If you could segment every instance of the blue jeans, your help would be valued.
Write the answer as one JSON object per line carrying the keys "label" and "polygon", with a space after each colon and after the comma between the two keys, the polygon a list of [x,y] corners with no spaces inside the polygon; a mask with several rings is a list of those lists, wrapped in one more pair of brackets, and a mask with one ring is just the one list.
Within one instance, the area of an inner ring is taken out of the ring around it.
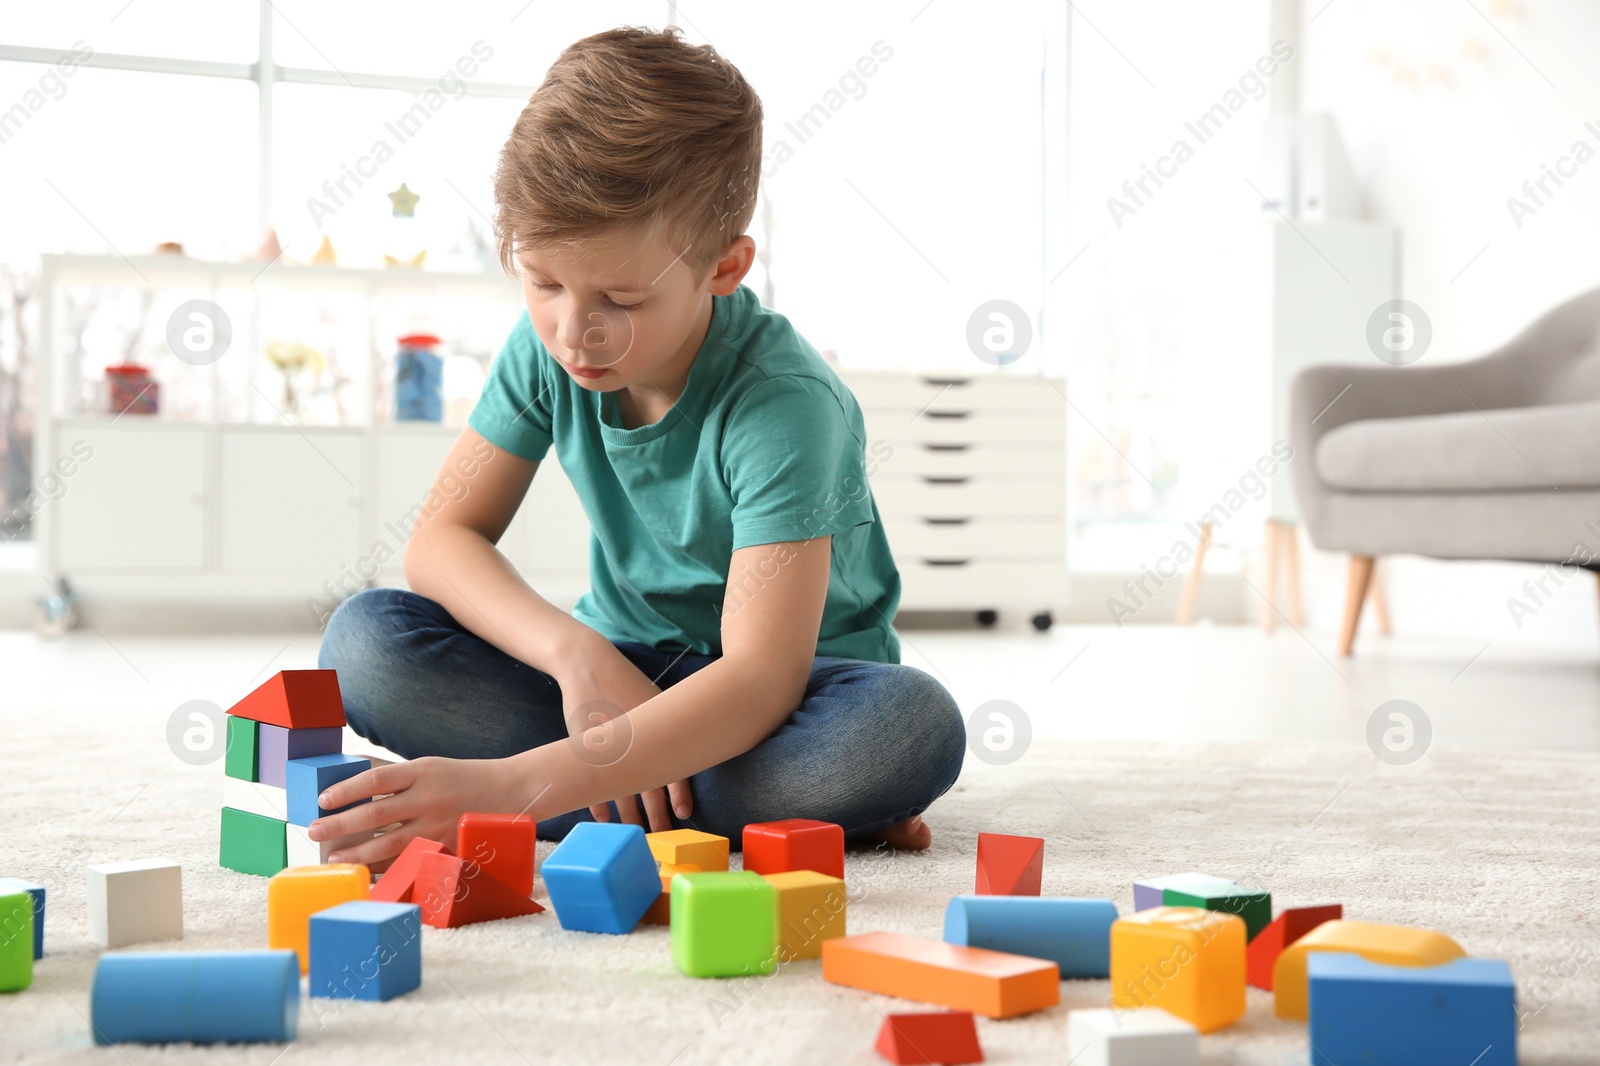
{"label": "blue jeans", "polygon": [[[745,824],[800,816],[842,825],[847,838],[860,837],[922,812],[957,780],[967,737],[961,712],[949,692],[927,673],[911,666],[816,655],[804,699],[778,729],[750,750],[692,776],[693,810],[687,819],[672,815],[673,828],[693,828],[727,837],[737,851]],[[481,760],[506,757],[568,737],[559,685],[551,676],[516,659],[462,627],[440,604],[407,590],[374,587],[344,601],[326,623],[318,665],[336,670],[349,726],[358,734],[408,759],[428,756]],[[617,649],[663,690],[715,660],[709,656],[656,650],[637,642],[616,642]],[[538,822],[539,838],[559,841],[577,821],[593,820],[586,807]],[[611,802],[612,821],[622,820]]]}

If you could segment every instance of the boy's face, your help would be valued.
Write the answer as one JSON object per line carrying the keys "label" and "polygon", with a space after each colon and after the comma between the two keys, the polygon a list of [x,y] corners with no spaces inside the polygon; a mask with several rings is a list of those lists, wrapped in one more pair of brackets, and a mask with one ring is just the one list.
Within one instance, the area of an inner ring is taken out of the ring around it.
{"label": "boy's face", "polygon": [[[682,366],[692,361],[709,321],[710,296],[731,294],[748,268],[750,255],[739,256],[745,269],[726,270],[724,260],[698,279],[684,260],[683,249],[671,247],[663,236],[624,232],[557,247],[525,247],[518,249],[525,297],[534,331],[570,378],[587,388],[608,392],[634,385],[651,385],[659,378],[670,382]],[[742,236],[734,243],[748,242],[753,254],[753,241]]]}

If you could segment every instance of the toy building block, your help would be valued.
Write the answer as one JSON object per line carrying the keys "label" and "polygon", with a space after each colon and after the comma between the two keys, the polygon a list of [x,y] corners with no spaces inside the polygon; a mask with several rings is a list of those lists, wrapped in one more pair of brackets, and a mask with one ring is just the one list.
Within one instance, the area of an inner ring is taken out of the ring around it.
{"label": "toy building block", "polygon": [[1424,929],[1345,920],[1323,922],[1282,951],[1274,968],[1273,987],[1277,1014],[1291,1020],[1306,1020],[1308,1013],[1307,956],[1312,952],[1339,952],[1359,955],[1371,961],[1393,966],[1437,966],[1465,956],[1464,950],[1451,938],[1441,933]]}
{"label": "toy building block", "polygon": [[309,929],[311,963],[307,993],[311,997],[387,1001],[420,987],[422,966],[420,909],[419,905],[352,900],[311,915]]}
{"label": "toy building block", "polygon": [[0,892],[27,891],[32,899],[34,916],[32,952],[34,961],[43,957],[43,950],[47,892],[44,886],[23,880],[12,878],[0,878]]}
{"label": "toy building block", "polygon": [[257,781],[257,760],[259,728],[260,724],[250,719],[230,715],[227,719],[225,755],[225,776],[245,781]]}
{"label": "toy building block", "polygon": [[1272,922],[1272,907],[1270,893],[1235,885],[1224,888],[1202,888],[1190,889],[1166,888],[1163,892],[1163,906],[1195,907],[1238,915],[1245,921],[1247,941],[1252,940]]}
{"label": "toy building block", "polygon": [[25,989],[32,983],[34,959],[34,931],[36,919],[34,897],[24,889],[0,889],[0,992],[11,992]]}
{"label": "toy building block", "polygon": [[95,967],[90,995],[90,1022],[95,1044],[288,1042],[295,1039],[300,999],[300,974],[293,951],[130,952],[101,955]]}
{"label": "toy building block", "polygon": [[257,781],[284,788],[286,784],[286,767],[289,760],[342,753],[342,727],[326,727],[293,729],[261,722],[257,750]]}
{"label": "toy building block", "polygon": [[445,852],[429,852],[418,856],[417,874],[412,891],[412,901],[420,907],[422,923],[438,928],[449,928],[543,912],[544,907],[531,899],[520,895],[502,882],[483,871],[482,867]]}
{"label": "toy building block", "polygon": [[1162,906],[1120,918],[1111,927],[1111,976],[1113,1006],[1121,1008],[1159,1007],[1193,1025],[1204,1034],[1232,1024],[1244,1015],[1246,1007],[1245,972],[1246,926],[1239,916],[1197,908]]}
{"label": "toy building block", "polygon": [[977,869],[975,895],[1040,895],[1044,842],[1043,838],[979,832],[977,846]]}
{"label": "toy building block", "polygon": [[291,729],[343,727],[346,723],[336,672],[331,669],[281,670],[229,709],[230,715]]}
{"label": "toy building block", "polygon": [[1284,949],[1324,922],[1342,919],[1342,905],[1332,905],[1289,908],[1280,913],[1268,927],[1249,942],[1247,949],[1247,981],[1251,986],[1268,991],[1273,991],[1273,971],[1277,960]]}
{"label": "toy building block", "polygon": [[440,853],[450,856],[451,850],[439,842],[426,838],[414,837],[404,848],[378,880],[371,890],[371,900],[379,902],[402,903],[413,902],[413,889],[419,870],[422,855]]}
{"label": "toy building block", "polygon": [[750,871],[707,871],[678,873],[671,880],[671,958],[684,974],[696,977],[748,976],[770,974],[779,962],[778,892],[767,878]]}
{"label": "toy building block", "polygon": [[298,954],[300,973],[310,972],[309,921],[312,915],[345,902],[367,900],[370,896],[371,875],[368,866],[342,863],[288,868],[271,877],[268,886],[268,946],[275,949],[292,949]]}
{"label": "toy building block", "polygon": [[946,910],[942,938],[950,944],[989,949],[1055,961],[1062,978],[1104,978],[1110,976],[1110,930],[1119,913],[1111,900],[1048,897],[959,895],[952,898]]}
{"label": "toy building block", "polygon": [[181,869],[177,863],[155,859],[91,865],[87,870],[88,931],[90,940],[104,948],[114,948],[141,942],[183,938],[183,903]]}
{"label": "toy building block", "polygon": [[957,946],[930,939],[889,932],[874,932],[824,941],[822,951],[823,979],[855,988],[981,1014],[993,1018],[1005,1018],[1057,1005],[1060,995],[1060,975],[1054,962],[990,950]]}
{"label": "toy building block", "polygon": [[374,835],[371,831],[358,832],[322,841],[311,841],[308,828],[286,822],[286,862],[289,867],[312,866],[327,863],[329,855],[343,848],[349,847],[372,840]]}
{"label": "toy building block", "polygon": [[222,867],[240,872],[270,877],[287,866],[286,822],[224,806],[221,812],[219,862]]}
{"label": "toy building block", "polygon": [[1235,887],[1231,880],[1199,872],[1186,873],[1136,881],[1133,886],[1135,912],[1166,905],[1165,892],[1168,888],[1189,893]]}
{"label": "toy building block", "polygon": [[924,1066],[928,1064],[960,1064],[979,1063],[984,1061],[972,1012],[966,1011],[886,1014],[874,1047],[882,1057],[901,1066]]}
{"label": "toy building block", "polygon": [[1068,1014],[1066,1032],[1066,1060],[1074,1066],[1200,1066],[1199,1032],[1193,1025],[1159,1008],[1146,1007],[1129,1010],[1102,1009],[1074,1010]]}
{"label": "toy building block", "polygon": [[535,876],[536,823],[529,814],[464,813],[459,819],[456,854],[464,860],[480,865],[487,873],[501,880],[520,895],[529,896],[533,891]]}
{"label": "toy building block", "polygon": [[799,870],[763,875],[777,892],[781,962],[821,957],[821,944],[826,940],[847,935],[847,898],[844,880],[808,870]]}
{"label": "toy building block", "polygon": [[690,863],[675,864],[663,863],[658,870],[662,888],[661,892],[640,920],[640,924],[670,925],[670,884],[675,874],[693,872],[702,872],[698,865]]}
{"label": "toy building block", "polygon": [[646,834],[646,841],[655,860],[666,866],[682,867],[691,866],[700,871],[728,870],[729,864],[729,841],[726,837],[691,829],[677,829]]}
{"label": "toy building block", "polygon": [[1315,952],[1308,956],[1310,1039],[1313,1066],[1340,1066],[1352,1062],[1370,1066],[1411,1066],[1418,1063],[1470,1063],[1474,1066],[1513,1066],[1517,1061],[1516,1041],[1519,1024],[1513,979],[1508,965],[1503,960],[1467,958],[1437,966],[1420,968],[1387,966],[1351,954]]}
{"label": "toy building block", "polygon": [[642,828],[638,825],[590,821],[577,823],[543,863],[543,878],[562,929],[623,934],[632,930],[658,897],[661,881]]}
{"label": "toy building block", "polygon": [[346,810],[370,800],[363,799],[336,809],[327,809],[320,806],[318,798],[323,790],[338,782],[355,776],[371,768],[370,759],[344,754],[332,754],[290,760],[286,765],[286,782],[288,798],[288,822],[308,827],[316,818]]}
{"label": "toy building block", "polygon": [[262,817],[283,821],[287,820],[287,793],[284,788],[261,783],[248,781],[225,775],[223,779],[223,806],[243,811]]}
{"label": "toy building block", "polygon": [[747,824],[742,833],[743,869],[757,873],[767,874],[797,870],[810,870],[842,879],[844,875],[844,831],[838,824],[809,819],[793,818],[770,822]]}

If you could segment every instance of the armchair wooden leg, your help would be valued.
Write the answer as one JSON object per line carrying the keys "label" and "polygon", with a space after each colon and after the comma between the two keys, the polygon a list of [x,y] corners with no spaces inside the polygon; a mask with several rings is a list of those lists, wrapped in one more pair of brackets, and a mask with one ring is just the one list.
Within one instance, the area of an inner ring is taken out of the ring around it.
{"label": "armchair wooden leg", "polygon": [[1389,635],[1392,630],[1382,575],[1379,567],[1375,564],[1370,583],[1369,598],[1380,634]]}
{"label": "armchair wooden leg", "polygon": [[1264,566],[1262,600],[1260,611],[1260,624],[1263,631],[1269,633],[1273,632],[1277,612],[1275,604],[1278,582],[1278,573],[1282,557],[1281,524],[1270,518],[1266,523],[1263,546],[1263,560]]}
{"label": "armchair wooden leg", "polygon": [[1340,656],[1350,656],[1364,603],[1366,599],[1374,567],[1374,557],[1351,555],[1347,581],[1347,592],[1343,624],[1340,635],[1339,652]]}
{"label": "armchair wooden leg", "polygon": [[1285,576],[1289,609],[1288,613],[1291,622],[1295,627],[1304,626],[1304,615],[1301,595],[1298,527],[1294,524],[1284,523],[1281,528],[1282,550],[1286,560],[1286,569]]}
{"label": "armchair wooden leg", "polygon": [[1212,523],[1202,522],[1200,526],[1201,532],[1194,559],[1181,591],[1175,622],[1180,625],[1185,625],[1191,622],[1201,580],[1203,576],[1204,559],[1210,544],[1212,533]]}

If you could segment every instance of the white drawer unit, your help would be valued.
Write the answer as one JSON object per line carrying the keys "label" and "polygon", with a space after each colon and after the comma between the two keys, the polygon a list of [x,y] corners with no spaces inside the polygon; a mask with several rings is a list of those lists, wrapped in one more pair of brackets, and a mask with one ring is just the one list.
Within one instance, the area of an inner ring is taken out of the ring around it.
{"label": "white drawer unit", "polygon": [[1059,379],[1005,374],[935,375],[882,371],[840,371],[861,406],[868,436],[869,480],[902,580],[901,610],[973,610],[981,624],[993,624],[1002,609],[1029,610],[1035,628],[1048,629],[1065,598],[1066,490],[1065,437],[1065,383]]}

